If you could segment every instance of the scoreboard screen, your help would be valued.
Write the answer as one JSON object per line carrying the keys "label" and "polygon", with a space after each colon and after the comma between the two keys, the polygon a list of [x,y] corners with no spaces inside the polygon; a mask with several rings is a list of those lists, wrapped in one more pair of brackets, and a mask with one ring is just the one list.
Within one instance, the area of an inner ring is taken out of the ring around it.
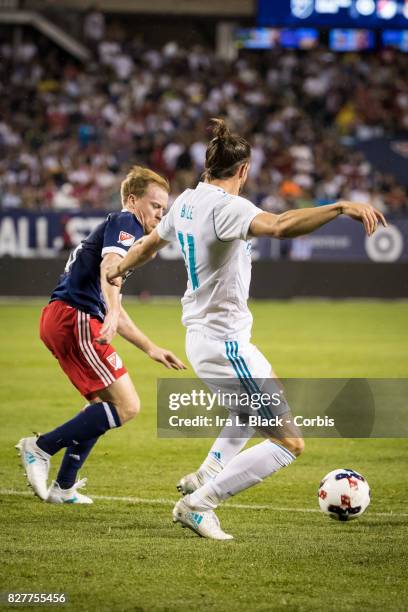
{"label": "scoreboard screen", "polygon": [[373,49],[375,45],[374,35],[372,31],[361,29],[334,29],[330,31],[329,38],[329,46],[333,51],[344,52],[361,51]]}
{"label": "scoreboard screen", "polygon": [[294,27],[299,26],[307,27],[312,26],[350,28],[408,28],[408,0],[275,0],[258,0],[258,26]]}
{"label": "scoreboard screen", "polygon": [[382,39],[383,45],[396,48],[404,52],[408,52],[408,30],[384,30],[382,33]]}
{"label": "scoreboard screen", "polygon": [[285,29],[261,28],[241,29],[236,30],[235,39],[238,48],[258,50],[267,50],[279,47],[295,49],[302,49],[306,50],[311,49],[317,46],[319,41],[319,32],[315,29],[309,28]]}

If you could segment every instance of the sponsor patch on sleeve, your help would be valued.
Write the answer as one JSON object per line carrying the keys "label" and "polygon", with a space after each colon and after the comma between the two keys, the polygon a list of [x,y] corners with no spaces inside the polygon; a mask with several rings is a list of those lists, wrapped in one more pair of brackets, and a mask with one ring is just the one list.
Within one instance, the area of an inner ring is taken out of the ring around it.
{"label": "sponsor patch on sleeve", "polygon": [[119,236],[118,243],[122,244],[122,245],[127,247],[131,246],[134,242],[136,237],[129,233],[124,231],[120,231]]}

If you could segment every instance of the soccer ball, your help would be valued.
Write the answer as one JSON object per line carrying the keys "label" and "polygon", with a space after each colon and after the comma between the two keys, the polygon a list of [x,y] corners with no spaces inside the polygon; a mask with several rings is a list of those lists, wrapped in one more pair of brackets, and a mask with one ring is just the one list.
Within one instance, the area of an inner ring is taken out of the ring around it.
{"label": "soccer ball", "polygon": [[370,502],[370,488],[365,478],[357,472],[351,469],[337,469],[330,472],[324,477],[320,483],[318,493],[318,498],[321,511],[333,518],[342,521],[354,519],[362,515],[367,508]]}

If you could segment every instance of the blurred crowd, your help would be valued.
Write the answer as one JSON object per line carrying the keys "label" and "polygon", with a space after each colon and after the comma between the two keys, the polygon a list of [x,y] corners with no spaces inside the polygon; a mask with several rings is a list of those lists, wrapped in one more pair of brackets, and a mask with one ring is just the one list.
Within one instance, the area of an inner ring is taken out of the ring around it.
{"label": "blurred crowd", "polygon": [[349,146],[353,139],[394,134],[408,129],[408,82],[406,78],[406,57],[390,51],[366,55],[338,55],[323,49],[300,53],[276,49],[268,54],[242,54],[231,64],[221,61],[211,50],[198,47],[184,49],[172,41],[160,49],[144,47],[138,39],[128,38],[120,28],[107,32],[102,15],[90,13],[84,22],[84,34],[95,56],[86,66],[79,64],[43,39],[27,39],[15,50],[7,41],[0,44],[0,202],[3,209],[19,208],[53,210],[83,208],[94,209],[118,207],[119,182],[132,164],[144,164],[166,175],[171,181],[173,198],[200,178],[203,171],[209,118],[222,115],[235,130],[249,139],[253,148],[250,176],[245,195],[265,210],[280,212],[290,208],[345,199],[371,203],[384,211],[407,212],[407,190],[396,183],[394,177],[377,172],[364,157]]}

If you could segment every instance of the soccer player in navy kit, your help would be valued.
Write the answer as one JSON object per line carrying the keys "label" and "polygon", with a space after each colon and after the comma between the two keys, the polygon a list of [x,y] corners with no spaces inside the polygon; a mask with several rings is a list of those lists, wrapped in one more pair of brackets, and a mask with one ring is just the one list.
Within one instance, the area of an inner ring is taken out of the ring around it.
{"label": "soccer player in navy kit", "polygon": [[[186,367],[172,352],[157,346],[137,328],[121,304],[121,287],[109,284],[106,280],[106,270],[121,260],[133,244],[157,226],[167,206],[169,185],[166,179],[148,169],[134,166],[121,185],[122,211],[111,213],[71,254],[59,282],[42,314],[40,326],[40,338],[57,359],[61,367],[75,386],[88,401],[88,405],[75,417],[52,431],[37,437],[22,438],[18,444],[29,483],[40,498],[51,503],[93,503],[90,498],[78,492],[87,480],[76,481],[77,474],[99,437],[112,428],[119,427],[136,415],[140,409],[140,400],[128,373],[115,349],[110,344],[116,332],[164,366],[178,370]],[[47,482],[51,456],[63,448],[66,449],[56,481],[48,488]]]}

